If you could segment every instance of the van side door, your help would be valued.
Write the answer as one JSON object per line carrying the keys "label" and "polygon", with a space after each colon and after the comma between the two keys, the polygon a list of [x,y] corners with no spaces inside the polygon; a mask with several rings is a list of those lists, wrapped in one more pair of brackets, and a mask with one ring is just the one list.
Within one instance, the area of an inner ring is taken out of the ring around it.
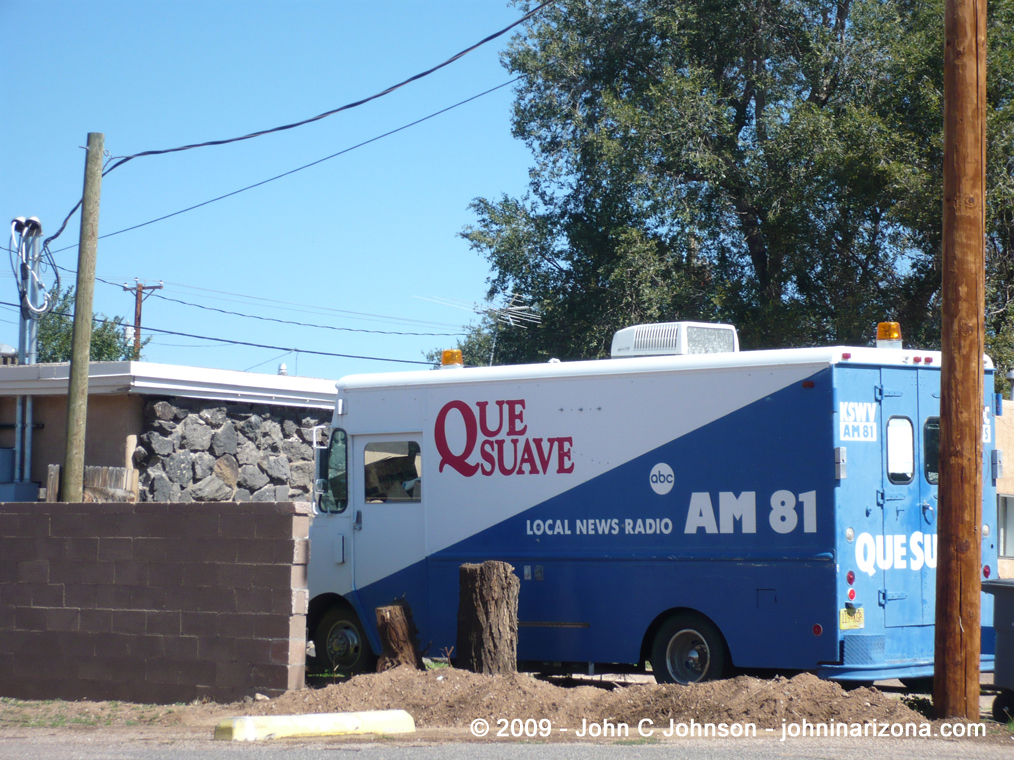
{"label": "van side door", "polygon": [[417,627],[422,631],[426,630],[427,592],[427,569],[425,558],[424,490],[422,480],[422,433],[359,435],[353,437],[351,465],[356,471],[350,496],[353,521],[354,592],[366,618],[363,622],[369,631],[376,631],[375,608],[403,599],[410,604]]}

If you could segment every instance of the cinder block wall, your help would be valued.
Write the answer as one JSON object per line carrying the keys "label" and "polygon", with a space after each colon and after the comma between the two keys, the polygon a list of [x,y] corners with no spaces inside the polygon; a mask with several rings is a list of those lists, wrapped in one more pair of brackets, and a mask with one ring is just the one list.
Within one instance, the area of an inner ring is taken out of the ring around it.
{"label": "cinder block wall", "polygon": [[303,686],[305,658],[306,572],[310,505],[297,503],[210,503],[0,504],[0,696],[35,699],[109,699],[153,703],[187,702],[199,698],[230,702],[258,692],[273,696]]}

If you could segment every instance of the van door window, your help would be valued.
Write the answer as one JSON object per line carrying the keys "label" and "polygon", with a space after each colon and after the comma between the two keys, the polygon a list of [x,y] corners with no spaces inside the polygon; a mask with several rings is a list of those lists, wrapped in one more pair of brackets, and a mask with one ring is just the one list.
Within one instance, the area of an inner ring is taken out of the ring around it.
{"label": "van door window", "polygon": [[1000,495],[998,499],[999,548],[999,556],[1004,557],[1014,557],[1014,496],[1008,496]]}
{"label": "van door window", "polygon": [[928,417],[924,426],[924,462],[925,476],[928,483],[934,485],[938,485],[939,475],[940,417]]}
{"label": "van door window", "polygon": [[912,482],[914,475],[914,430],[911,421],[905,417],[893,417],[887,423],[887,465],[889,481],[893,484],[906,484]]}
{"label": "van door window", "polygon": [[347,433],[341,429],[334,429],[331,434],[327,451],[326,462],[320,462],[325,471],[318,474],[318,478],[326,478],[326,486],[320,494],[319,510],[323,512],[336,513],[344,512],[348,505],[347,452]]}
{"label": "van door window", "polygon": [[421,498],[421,449],[418,443],[413,441],[367,443],[364,450],[365,470],[365,502],[370,503],[397,502],[419,502]]}

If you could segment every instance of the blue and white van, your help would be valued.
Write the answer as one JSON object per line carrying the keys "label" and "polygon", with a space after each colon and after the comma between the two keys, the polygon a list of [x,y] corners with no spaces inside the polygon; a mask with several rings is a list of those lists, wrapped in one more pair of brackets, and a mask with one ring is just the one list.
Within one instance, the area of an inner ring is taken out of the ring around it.
{"label": "blue and white van", "polygon": [[[353,672],[369,669],[380,646],[373,609],[403,599],[411,606],[421,645],[431,657],[451,652],[455,646],[460,564],[490,560],[509,561],[520,579],[518,659],[526,666],[581,670],[650,665],[657,681],[683,683],[720,677],[735,668],[815,671],[824,678],[858,681],[929,676],[933,669],[940,381],[940,353],[894,348],[836,347],[738,352],[736,341],[700,325],[679,323],[642,329],[641,344],[627,331],[616,334],[619,359],[351,376],[341,379],[330,438],[321,452],[316,515],[311,528],[309,633],[324,667]],[[995,504],[994,408],[983,409],[983,503]],[[984,509],[981,552],[984,576],[997,568],[995,517]],[[992,669],[992,597],[982,596],[982,668]],[[660,340],[683,353],[658,356]],[[985,388],[992,389],[992,364],[986,359]]]}

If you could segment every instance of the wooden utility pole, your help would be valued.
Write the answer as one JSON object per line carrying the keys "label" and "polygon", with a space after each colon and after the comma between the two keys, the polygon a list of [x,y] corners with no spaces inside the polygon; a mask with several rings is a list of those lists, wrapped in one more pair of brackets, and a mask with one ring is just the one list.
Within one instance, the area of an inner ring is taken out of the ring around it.
{"label": "wooden utility pole", "polygon": [[986,29],[986,0],[946,0],[945,12],[942,300],[942,382],[935,652],[934,708],[938,718],[961,717],[972,721],[979,718],[981,579],[981,542],[984,308]]}
{"label": "wooden utility pole", "polygon": [[141,344],[142,305],[144,298],[143,294],[146,289],[152,291],[164,288],[161,282],[157,285],[149,286],[143,285],[135,279],[136,285],[132,288],[126,285],[123,286],[124,291],[135,291],[135,311],[133,341],[134,345],[133,349],[132,360],[137,362],[140,358]]}
{"label": "wooden utility pole", "polygon": [[82,203],[78,266],[76,285],[70,375],[67,404],[67,422],[65,460],[62,470],[60,494],[64,502],[79,502],[83,499],[84,464],[90,352],[93,312],[93,297],[96,265],[99,213],[104,146],[104,135],[100,133],[88,133],[88,139]]}

